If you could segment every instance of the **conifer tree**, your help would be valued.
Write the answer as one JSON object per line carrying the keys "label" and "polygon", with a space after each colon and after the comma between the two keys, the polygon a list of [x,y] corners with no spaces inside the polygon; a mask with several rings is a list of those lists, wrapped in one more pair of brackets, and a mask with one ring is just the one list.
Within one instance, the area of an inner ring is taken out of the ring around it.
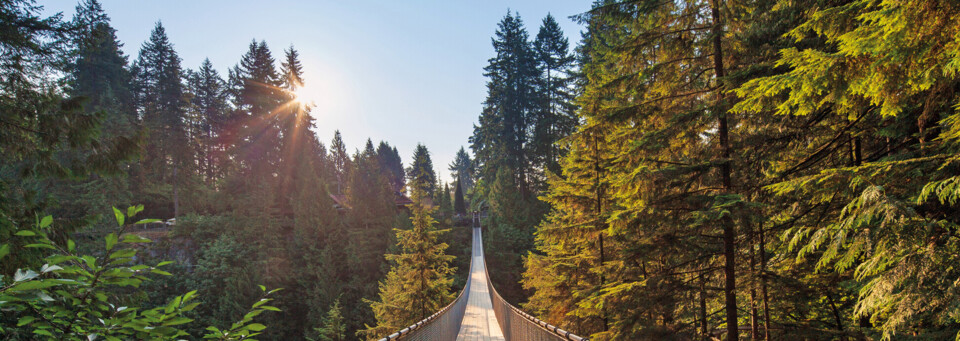
{"label": "conifer tree", "polygon": [[[80,97],[65,98],[54,81],[57,76],[73,72],[65,67],[66,51],[58,48],[62,38],[71,29],[59,16],[41,17],[42,9],[31,1],[10,1],[0,3],[0,12],[4,13],[0,33],[0,80],[0,125],[0,174],[0,213],[11,222],[0,224],[0,240],[10,241],[15,232],[15,226],[31,226],[53,203],[39,184],[49,179],[81,179],[91,174],[120,174],[124,169],[123,164],[131,160],[138,152],[140,145],[138,140],[119,135],[111,141],[101,139],[101,128],[105,116],[103,111],[85,111]],[[0,264],[0,273],[10,276],[19,268],[38,267],[42,254],[36,249],[24,248],[21,242],[5,243],[10,253]],[[80,226],[72,222],[65,222],[54,229],[59,234],[66,234]],[[75,157],[64,158],[64,153]]]}
{"label": "conifer tree", "polygon": [[464,192],[468,192],[472,189],[475,178],[475,168],[469,155],[462,146],[455,157],[453,162],[450,164],[448,169],[451,171],[451,175],[456,182],[460,183]]}
{"label": "conifer tree", "polygon": [[[141,139],[130,86],[131,75],[127,68],[127,58],[120,49],[121,43],[117,40],[115,29],[110,26],[110,20],[97,0],[88,0],[77,4],[75,15],[70,23],[73,28],[70,38],[73,50],[67,68],[69,72],[66,76],[69,86],[68,95],[83,99],[83,111],[92,116],[102,115],[102,123],[99,128],[99,142],[106,146],[116,143],[115,139],[120,138],[124,141]],[[130,164],[117,164],[119,170],[75,184],[73,191],[61,193],[62,202],[59,216],[65,218],[78,214],[83,215],[108,211],[111,207],[130,205],[131,194],[128,172]],[[135,146],[129,149],[136,150]]]}
{"label": "conifer tree", "polygon": [[239,96],[237,105],[243,123],[239,138],[237,157],[240,162],[241,169],[255,181],[267,181],[274,169],[279,166],[281,155],[281,121],[277,111],[281,109],[281,105],[289,100],[289,94],[281,88],[282,79],[277,73],[274,59],[265,42],[252,41],[246,53],[241,59],[237,76],[242,83],[238,91]]}
{"label": "conifer tree", "polygon": [[530,191],[529,185],[531,170],[531,163],[527,154],[532,118],[536,103],[536,80],[539,74],[536,63],[535,53],[529,40],[529,36],[519,15],[508,12],[506,16],[500,21],[492,43],[496,54],[484,69],[488,81],[487,86],[488,96],[479,120],[480,126],[475,126],[470,141],[482,176],[489,179],[494,178],[498,169],[507,168],[515,171],[516,183],[522,196],[528,198]]}
{"label": "conifer tree", "polygon": [[331,155],[337,181],[337,193],[339,194],[343,193],[347,179],[347,172],[350,160],[346,148],[339,130],[336,130],[331,145]]}
{"label": "conifer tree", "polygon": [[315,330],[318,334],[318,339],[310,339],[317,341],[344,341],[346,338],[346,326],[344,322],[344,318],[341,313],[340,301],[338,298],[330,307],[326,315],[322,321],[322,327],[315,328]]}
{"label": "conifer tree", "polygon": [[[179,216],[179,192],[191,173],[190,167],[194,158],[188,145],[186,110],[186,105],[180,60],[161,23],[157,22],[148,41],[143,44],[134,67],[134,82],[137,92],[136,101],[140,117],[149,134],[142,167],[144,177],[140,181],[141,190],[160,194],[162,199],[155,204],[162,207],[172,203],[171,216]],[[170,186],[169,193],[165,187]]]}
{"label": "conifer tree", "polygon": [[560,150],[555,146],[558,140],[572,133],[577,123],[577,119],[574,113],[572,85],[575,60],[569,51],[569,43],[553,16],[548,14],[543,20],[533,45],[538,69],[540,73],[536,93],[539,97],[533,114],[530,151],[532,163],[538,168],[559,174],[559,166]]}
{"label": "conifer tree", "polygon": [[198,70],[190,73],[187,79],[188,88],[191,95],[190,108],[193,135],[191,140],[195,141],[198,170],[208,183],[212,183],[222,176],[226,160],[225,150],[227,142],[224,137],[223,131],[228,129],[227,118],[228,113],[227,98],[224,81],[213,66],[209,59],[205,59]]}
{"label": "conifer tree", "polygon": [[382,171],[386,173],[391,183],[398,192],[405,186],[405,171],[403,166],[401,157],[395,147],[391,147],[388,143],[381,141],[376,152],[379,162]]}
{"label": "conifer tree", "polygon": [[462,187],[461,182],[457,180],[455,187],[454,202],[453,207],[456,214],[462,215],[466,214],[466,205]]}
{"label": "conifer tree", "polygon": [[395,230],[400,253],[387,255],[387,259],[392,263],[391,269],[384,280],[380,282],[379,301],[368,301],[373,310],[377,320],[377,326],[369,326],[360,333],[370,339],[375,339],[392,333],[427,317],[447,304],[454,298],[450,288],[453,270],[448,266],[454,257],[444,254],[448,244],[438,242],[439,237],[449,230],[438,230],[433,226],[437,223],[431,216],[431,209],[423,205],[423,199],[427,195],[420,186],[411,186],[412,198],[414,203],[410,205],[412,228]]}
{"label": "conifer tree", "polygon": [[414,152],[413,159],[410,167],[406,172],[410,179],[410,186],[419,188],[424,194],[426,198],[433,198],[437,187],[437,180],[430,154],[425,146],[418,143]]}
{"label": "conifer tree", "polygon": [[440,223],[443,224],[447,224],[447,219],[453,216],[453,204],[451,199],[451,195],[450,191],[449,184],[443,182],[442,190],[437,191],[437,197],[435,201],[439,208],[439,217],[441,218]]}

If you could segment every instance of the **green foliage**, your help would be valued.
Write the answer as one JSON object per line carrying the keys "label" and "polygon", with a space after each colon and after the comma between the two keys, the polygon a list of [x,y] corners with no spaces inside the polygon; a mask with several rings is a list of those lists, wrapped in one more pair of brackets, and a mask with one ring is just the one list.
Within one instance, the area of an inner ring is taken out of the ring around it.
{"label": "green foliage", "polygon": [[453,159],[455,160],[450,164],[448,169],[451,171],[451,175],[455,182],[459,183],[464,193],[469,192],[473,187],[476,176],[476,169],[470,156],[462,146]]}
{"label": "green foliage", "polygon": [[338,298],[330,307],[326,315],[322,321],[322,327],[316,328],[314,330],[317,334],[317,339],[308,338],[308,340],[315,341],[342,341],[346,339],[346,326],[344,323],[344,319],[341,313],[340,301]]}
{"label": "green foliage", "polygon": [[[526,257],[523,284],[534,293],[525,307],[554,323],[595,339],[652,339],[716,337],[716,328],[727,328],[728,338],[748,329],[754,338],[865,339],[940,339],[958,335],[955,281],[957,213],[957,39],[959,6],[932,1],[868,1],[818,2],[694,1],[666,2],[602,1],[577,19],[588,26],[579,53],[577,112],[581,126],[560,144],[566,154],[544,197],[553,209],[537,229],[537,252]],[[711,312],[726,311],[725,319]]]}
{"label": "green foliage", "polygon": [[406,172],[409,177],[411,187],[415,187],[419,190],[424,192],[427,197],[433,197],[437,189],[437,178],[429,152],[423,144],[418,144],[414,152],[413,159],[410,167]]}
{"label": "green foliage", "polygon": [[414,203],[410,205],[412,229],[395,229],[400,253],[387,255],[387,259],[393,264],[386,277],[379,285],[380,301],[367,301],[372,308],[377,320],[377,326],[369,326],[357,334],[369,339],[375,339],[391,334],[431,315],[453,300],[454,296],[450,289],[453,270],[449,265],[454,257],[445,254],[448,244],[438,242],[439,237],[449,231],[435,229],[436,222],[431,216],[431,209],[423,205],[422,200],[427,194],[415,185],[412,189]]}
{"label": "green foliage", "polygon": [[[63,340],[95,339],[101,337],[110,340],[119,340],[127,338],[172,340],[188,335],[179,327],[194,320],[183,316],[197,307],[195,290],[174,298],[164,305],[152,308],[118,305],[118,288],[138,288],[151,274],[170,275],[159,268],[171,262],[161,262],[155,265],[133,264],[137,253],[136,245],[151,241],[132,233],[125,233],[129,225],[124,222],[143,210],[143,206],[129,207],[126,212],[113,208],[118,227],[104,239],[103,253],[99,256],[85,255],[79,253],[74,242],[57,243],[48,238],[54,221],[50,215],[40,219],[32,228],[18,230],[16,236],[28,239],[30,243],[26,247],[46,250],[45,264],[36,271],[28,269],[18,269],[12,278],[0,278],[0,309],[12,313],[17,320],[16,326],[0,326],[0,331],[12,335],[31,334],[35,337]],[[229,340],[243,340],[258,334],[266,327],[252,322],[252,318],[267,310],[279,311],[275,307],[264,305],[271,300],[264,297],[244,318],[231,326],[228,333],[221,333],[214,327],[207,328],[215,332],[204,336],[208,339]],[[7,254],[9,243],[0,246],[0,259]],[[138,225],[156,222],[152,219],[143,219],[131,225]]]}

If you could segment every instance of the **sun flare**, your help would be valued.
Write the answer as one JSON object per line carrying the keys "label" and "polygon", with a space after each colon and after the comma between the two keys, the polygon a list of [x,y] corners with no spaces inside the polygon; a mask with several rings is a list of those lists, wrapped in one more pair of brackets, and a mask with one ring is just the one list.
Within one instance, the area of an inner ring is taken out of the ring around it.
{"label": "sun flare", "polygon": [[301,87],[292,92],[293,94],[294,100],[303,104],[315,105],[318,99],[315,91],[313,91],[308,87]]}

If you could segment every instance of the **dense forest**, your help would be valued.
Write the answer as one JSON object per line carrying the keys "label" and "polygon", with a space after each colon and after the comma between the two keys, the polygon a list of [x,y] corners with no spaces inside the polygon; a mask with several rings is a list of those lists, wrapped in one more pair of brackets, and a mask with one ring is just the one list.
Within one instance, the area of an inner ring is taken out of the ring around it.
{"label": "dense forest", "polygon": [[350,152],[338,131],[328,145],[317,139],[311,109],[295,95],[307,83],[298,51],[291,46],[275,57],[264,41],[255,41],[224,76],[207,60],[195,69],[185,68],[159,21],[135,59],[124,55],[109,18],[96,0],[81,0],[74,18],[43,17],[33,0],[0,1],[0,286],[0,333],[6,339],[164,339],[183,338],[309,340],[377,339],[427,317],[451,302],[465,283],[470,251],[469,212],[484,211],[484,242],[491,281],[504,298],[545,321],[593,340],[945,340],[960,339],[960,225],[960,5],[954,2],[865,0],[762,0],[596,1],[572,18],[585,28],[573,47],[553,15],[544,17],[532,35],[519,14],[508,10],[492,36],[493,55],[484,69],[487,93],[469,141],[448,167],[453,182],[442,183],[426,146],[417,145],[407,168],[394,145],[371,140]]}
{"label": "dense forest", "polygon": [[[491,271],[512,274],[522,261],[522,288],[510,298],[549,322],[595,340],[782,339],[826,340],[831,339],[944,340],[958,338],[957,255],[960,112],[960,7],[956,2],[855,0],[851,1],[599,1],[575,19],[587,26],[570,67],[563,53],[551,54],[544,28],[531,41],[518,16],[505,16],[494,40],[498,53],[487,68],[489,96],[472,140],[480,181],[494,221],[488,245],[507,243],[490,261]],[[573,132],[566,136],[569,112],[575,113]],[[570,85],[552,89],[552,76]],[[552,139],[537,139],[544,131],[560,133]]]}
{"label": "dense forest", "polygon": [[[252,41],[235,66],[222,76],[207,59],[194,70],[184,66],[160,21],[134,59],[124,55],[109,18],[96,0],[83,0],[72,18],[39,17],[40,8],[31,1],[2,1],[2,72],[0,145],[4,161],[0,167],[0,258],[0,301],[4,301],[0,329],[4,339],[86,339],[86,335],[139,339],[196,337],[237,338],[338,340],[358,338],[357,331],[371,329],[372,338],[422,319],[421,311],[387,323],[375,305],[380,301],[411,300],[410,305],[438,309],[464,283],[465,257],[453,258],[469,252],[469,231],[449,232],[456,214],[466,213],[465,190],[470,161],[465,152],[450,169],[465,180],[442,184],[426,147],[418,145],[407,169],[396,147],[371,140],[351,152],[338,131],[328,146],[316,138],[310,104],[301,102],[295,94],[306,82],[298,51],[292,46],[275,56],[264,41]],[[423,267],[409,262],[425,244],[437,261],[426,265],[438,273],[427,282],[433,290],[426,297],[391,297],[410,267]],[[161,219],[132,222],[132,215]]]}

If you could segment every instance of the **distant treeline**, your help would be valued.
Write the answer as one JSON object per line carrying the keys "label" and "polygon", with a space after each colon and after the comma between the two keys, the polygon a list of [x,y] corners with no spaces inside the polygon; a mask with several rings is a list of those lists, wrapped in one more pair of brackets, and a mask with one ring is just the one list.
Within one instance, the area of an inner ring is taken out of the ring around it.
{"label": "distant treeline", "polygon": [[[405,271],[403,260],[410,248],[403,238],[414,239],[418,248],[428,247],[437,261],[428,265],[438,273],[429,282],[435,293],[428,297],[378,297],[429,307],[446,304],[451,298],[451,285],[462,286],[463,278],[452,281],[454,268],[466,272],[470,233],[441,233],[454,222],[454,211],[466,213],[472,176],[470,157],[462,149],[451,169],[456,182],[447,185],[439,181],[426,146],[418,145],[410,168],[405,169],[395,146],[371,141],[349,153],[338,131],[328,146],[317,140],[310,106],[294,96],[305,85],[299,53],[290,46],[277,61],[265,42],[254,41],[224,77],[206,60],[196,69],[186,69],[159,21],[133,62],[124,55],[108,17],[96,0],[83,0],[70,21],[56,16],[43,18],[32,1],[1,2],[0,111],[0,193],[0,243],[5,250],[0,270],[7,284],[24,269],[40,269],[53,251],[29,246],[28,241],[13,235],[36,225],[37,218],[52,214],[55,220],[47,225],[54,245],[67,245],[66,239],[77,239],[77,250],[60,250],[73,254],[102,252],[103,238],[116,224],[110,208],[143,204],[140,216],[168,221],[169,231],[139,254],[137,262],[177,260],[163,268],[173,275],[152,277],[135,288],[103,291],[105,302],[144,309],[166,305],[171,298],[196,289],[196,308],[182,315],[196,321],[181,327],[192,336],[203,336],[205,326],[227,326],[241,319],[264,294],[258,286],[284,289],[271,295],[280,312],[265,312],[255,319],[267,327],[259,339],[358,339],[356,332],[378,322],[372,306],[392,270]],[[82,323],[67,323],[63,329],[43,329],[43,312],[5,309],[0,321],[6,339],[30,339],[34,330],[52,330],[54,338],[86,338]],[[421,313],[390,321],[383,329],[417,322]],[[444,254],[446,240],[453,246],[448,252],[461,257],[456,261]],[[117,330],[89,332],[104,337]],[[69,311],[85,303],[65,303]]]}

